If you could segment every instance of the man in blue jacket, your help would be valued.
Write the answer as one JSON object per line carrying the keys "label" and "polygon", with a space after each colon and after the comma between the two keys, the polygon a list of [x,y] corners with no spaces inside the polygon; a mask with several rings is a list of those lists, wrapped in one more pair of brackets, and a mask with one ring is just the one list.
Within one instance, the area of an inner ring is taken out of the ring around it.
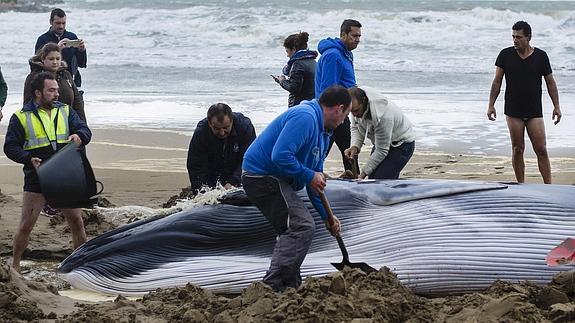
{"label": "man in blue jacket", "polygon": [[210,106],[206,117],[198,123],[189,146],[187,161],[187,168],[192,190],[195,195],[204,186],[215,187],[218,182],[227,189],[241,184],[241,168],[244,154],[248,147],[256,137],[255,130],[249,118],[240,113],[233,112],[227,104],[219,103]]}
{"label": "man in blue jacket", "polygon": [[3,118],[2,109],[6,101],[8,88],[6,83],[4,79],[0,68],[0,122]]}
{"label": "man in blue jacket", "polygon": [[[85,146],[91,139],[91,132],[85,122],[81,120],[74,110],[68,106],[57,101],[59,94],[59,87],[54,75],[48,72],[41,72],[35,76],[31,83],[31,88],[34,95],[34,99],[24,104],[23,108],[13,114],[10,120],[5,138],[4,153],[9,159],[24,165],[24,188],[21,219],[17,231],[14,236],[12,266],[15,271],[20,271],[20,260],[27,246],[30,234],[46,201],[42,193],[37,172],[36,171],[42,162],[72,141],[78,146]],[[61,209],[71,230],[74,249],[78,247],[87,240],[80,208],[74,209]]]}
{"label": "man in blue jacket", "polygon": [[242,181],[243,187],[249,199],[264,214],[279,236],[275,245],[270,266],[263,280],[276,291],[281,292],[288,287],[297,288],[301,283],[300,268],[311,244],[315,227],[314,219],[297,193],[305,186],[310,200],[332,234],[336,235],[340,229],[340,223],[336,217],[333,222],[327,222],[327,214],[318,195],[327,186],[323,173],[323,165],[331,132],[342,123],[351,110],[351,97],[346,89],[340,86],[334,86],[325,90],[318,100],[305,101],[287,110],[270,123],[248,149],[244,157]]}
{"label": "man in blue jacket", "polygon": [[[357,47],[360,41],[362,25],[358,21],[351,19],[347,19],[343,21],[340,30],[340,38],[327,38],[320,41],[318,45],[318,50],[321,56],[317,64],[315,78],[315,97],[319,98],[322,92],[327,88],[335,84],[340,85],[346,88],[350,88],[356,85],[352,51]],[[349,148],[351,143],[350,121],[347,117],[342,124],[335,131],[329,144],[328,153],[335,141],[340,151],[345,170],[353,170],[352,166],[352,162],[347,159],[344,154],[345,149]],[[357,160],[355,160],[357,170]]]}
{"label": "man in blue jacket", "polygon": [[45,33],[38,37],[35,47],[35,52],[37,52],[41,47],[50,42],[58,44],[62,50],[61,52],[62,58],[67,64],[68,70],[72,76],[77,87],[81,88],[81,77],[78,68],[86,68],[87,64],[87,55],[84,41],[80,39],[73,33],[66,30],[66,14],[62,9],[56,8],[51,11],[50,20],[50,29]]}

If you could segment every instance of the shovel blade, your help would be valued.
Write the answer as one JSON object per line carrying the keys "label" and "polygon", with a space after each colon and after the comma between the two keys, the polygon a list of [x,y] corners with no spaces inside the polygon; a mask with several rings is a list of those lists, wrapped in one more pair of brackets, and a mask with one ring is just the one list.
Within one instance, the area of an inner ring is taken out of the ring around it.
{"label": "shovel blade", "polygon": [[344,261],[340,263],[331,263],[334,267],[340,271],[344,271],[343,270],[345,267],[361,269],[360,270],[368,274],[373,272],[377,272],[377,270],[366,263],[356,263],[346,262]]}
{"label": "shovel blade", "polygon": [[571,238],[567,238],[560,244],[549,252],[546,257],[546,263],[550,266],[570,265],[575,264],[575,239]]}

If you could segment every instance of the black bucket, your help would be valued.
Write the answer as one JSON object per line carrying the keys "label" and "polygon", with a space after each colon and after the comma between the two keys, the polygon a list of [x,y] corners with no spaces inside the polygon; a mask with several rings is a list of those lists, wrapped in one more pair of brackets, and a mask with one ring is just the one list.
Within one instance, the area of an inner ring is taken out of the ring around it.
{"label": "black bucket", "polygon": [[[74,142],[71,142],[57,152],[47,160],[41,163],[37,171],[42,192],[49,205],[56,208],[91,208],[99,202],[97,195],[101,193],[103,189],[102,183],[96,180],[93,171],[87,158],[84,150],[77,148]],[[97,184],[101,184],[101,188],[98,192]]]}

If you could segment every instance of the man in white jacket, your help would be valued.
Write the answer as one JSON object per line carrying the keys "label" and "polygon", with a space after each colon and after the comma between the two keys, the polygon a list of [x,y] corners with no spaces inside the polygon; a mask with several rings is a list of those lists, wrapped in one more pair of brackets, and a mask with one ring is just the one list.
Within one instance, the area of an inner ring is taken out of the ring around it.
{"label": "man in white jacket", "polygon": [[352,96],[351,123],[351,147],[345,150],[344,154],[350,159],[359,154],[365,140],[366,134],[374,145],[368,161],[364,166],[359,175],[359,179],[369,178],[374,179],[398,179],[400,173],[412,156],[415,148],[415,133],[411,123],[399,107],[373,89],[366,87],[353,87],[348,90]]}

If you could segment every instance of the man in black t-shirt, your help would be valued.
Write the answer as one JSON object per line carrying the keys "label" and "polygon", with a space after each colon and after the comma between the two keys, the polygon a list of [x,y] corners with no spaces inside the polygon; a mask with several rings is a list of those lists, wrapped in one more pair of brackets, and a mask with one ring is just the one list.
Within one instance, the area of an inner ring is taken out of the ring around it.
{"label": "man in black t-shirt", "polygon": [[560,110],[558,92],[547,54],[543,51],[530,45],[531,35],[531,27],[527,22],[519,21],[512,26],[513,47],[509,47],[502,50],[497,57],[495,77],[492,83],[487,114],[488,118],[494,122],[496,118],[495,102],[499,94],[503,77],[505,76],[506,83],[504,111],[512,143],[512,163],[516,178],[519,183],[524,183],[525,166],[523,157],[525,145],[524,140],[524,134],[526,129],[537,157],[539,170],[546,184],[551,184],[551,168],[546,146],[545,128],[543,119],[541,98],[542,94],[542,76],[545,80],[548,92],[554,106],[552,117],[554,124],[559,123],[562,115]]}

